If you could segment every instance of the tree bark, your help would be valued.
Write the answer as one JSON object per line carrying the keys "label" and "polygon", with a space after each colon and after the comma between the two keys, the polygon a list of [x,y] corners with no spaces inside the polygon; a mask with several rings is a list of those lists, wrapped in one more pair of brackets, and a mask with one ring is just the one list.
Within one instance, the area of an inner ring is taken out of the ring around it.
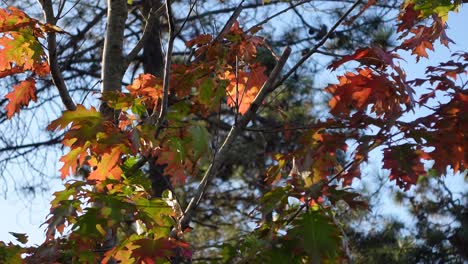
{"label": "tree bark", "polygon": [[[115,91],[121,91],[121,86],[123,77],[125,70],[125,61],[123,53],[123,46],[125,23],[127,16],[127,0],[107,0],[108,5],[106,29],[106,34],[104,42],[104,46],[102,60],[102,87],[101,92],[103,93]],[[114,111],[105,104],[101,104],[100,110],[104,117],[108,119],[115,119]]]}
{"label": "tree bark", "polygon": [[[107,3],[108,7],[107,14],[106,33],[104,42],[104,46],[102,58],[102,83],[101,92],[103,93],[115,91],[121,91],[122,80],[126,69],[126,63],[123,52],[123,47],[125,24],[127,17],[127,0],[108,0]],[[116,246],[117,240],[116,234],[112,230],[108,229],[101,248],[103,252]],[[118,116],[115,116],[114,110],[104,103],[100,104],[100,111],[104,118],[108,120],[117,120]],[[115,264],[115,260],[111,260],[107,263]],[[101,207],[101,204],[94,204],[95,207]]]}

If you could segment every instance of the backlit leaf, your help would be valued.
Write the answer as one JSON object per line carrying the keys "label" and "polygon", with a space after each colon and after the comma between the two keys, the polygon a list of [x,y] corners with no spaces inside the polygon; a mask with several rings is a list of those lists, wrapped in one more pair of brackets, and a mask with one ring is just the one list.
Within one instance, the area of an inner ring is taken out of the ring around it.
{"label": "backlit leaf", "polygon": [[7,113],[7,117],[10,118],[16,113],[17,113],[22,106],[27,106],[31,100],[36,102],[37,98],[35,93],[36,91],[35,85],[35,81],[33,78],[29,78],[12,87],[15,89],[4,97],[9,100],[8,104],[6,106]]}

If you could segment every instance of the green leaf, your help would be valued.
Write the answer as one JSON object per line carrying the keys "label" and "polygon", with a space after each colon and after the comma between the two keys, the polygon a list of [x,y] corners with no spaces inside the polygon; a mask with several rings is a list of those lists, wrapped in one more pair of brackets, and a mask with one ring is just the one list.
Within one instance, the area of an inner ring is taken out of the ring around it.
{"label": "green leaf", "polygon": [[146,107],[142,101],[142,99],[141,98],[137,98],[135,99],[134,100],[131,109],[133,113],[141,117],[144,116],[147,112]]}
{"label": "green leaf", "polygon": [[74,224],[72,229],[78,234],[86,238],[101,238],[102,236],[97,227],[97,224],[104,228],[106,225],[106,221],[102,217],[100,213],[101,209],[97,208],[90,208],[85,208],[85,213],[77,218],[77,222]]}
{"label": "green leaf", "polygon": [[93,107],[87,109],[82,105],[77,105],[76,111],[64,111],[61,117],[51,122],[47,128],[49,130],[64,129],[70,124],[76,125],[79,124],[86,124],[91,127],[101,121],[101,116],[99,112]]}
{"label": "green leaf", "polygon": [[453,4],[451,0],[410,0],[409,2],[414,4],[414,9],[417,10],[421,11],[421,15],[423,18],[427,18],[433,14],[435,14],[441,18],[444,22],[446,21],[448,17],[448,13],[451,11],[455,11],[458,9],[459,5],[457,5]]}
{"label": "green leaf", "polygon": [[271,191],[267,192],[260,200],[261,207],[261,211],[263,214],[267,214],[271,212],[281,204],[287,202],[288,194],[289,189],[290,191],[290,186],[285,186],[287,187],[280,187],[276,188]]}
{"label": "green leaf", "polygon": [[0,263],[16,264],[20,264],[24,263],[23,259],[21,258],[21,254],[25,253],[25,249],[24,249],[17,245],[13,245],[12,243],[6,244],[4,242],[0,241]]}
{"label": "green leaf", "polygon": [[167,118],[169,120],[178,121],[182,121],[187,118],[190,114],[190,106],[187,101],[182,101],[172,105],[169,109],[169,110]]}
{"label": "green leaf", "polygon": [[8,232],[15,237],[17,241],[23,244],[26,244],[28,240],[28,236],[26,234],[22,233]]}
{"label": "green leaf", "polygon": [[294,227],[288,231],[287,236],[288,239],[284,241],[286,246],[293,248],[296,252],[300,252],[310,257],[311,263],[322,263],[324,259],[335,259],[341,254],[341,243],[340,232],[338,228],[329,217],[325,215],[323,211],[309,211],[302,215],[301,218],[293,222]]}
{"label": "green leaf", "polygon": [[208,148],[209,144],[209,133],[206,128],[206,127],[198,125],[197,125],[189,127],[189,132],[191,136],[194,154],[196,158],[200,157],[203,153],[205,153]]}
{"label": "green leaf", "polygon": [[199,93],[200,98],[200,102],[206,105],[212,104],[211,103],[213,99],[214,89],[214,83],[212,79],[211,78],[207,78],[203,80],[203,81],[200,85],[200,95]]}

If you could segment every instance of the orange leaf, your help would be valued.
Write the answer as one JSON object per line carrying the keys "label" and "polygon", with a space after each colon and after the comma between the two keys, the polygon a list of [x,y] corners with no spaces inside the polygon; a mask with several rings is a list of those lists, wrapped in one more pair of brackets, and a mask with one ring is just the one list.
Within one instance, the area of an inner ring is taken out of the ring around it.
{"label": "orange leaf", "polygon": [[120,179],[122,172],[121,168],[119,167],[120,163],[120,159],[122,152],[119,146],[112,148],[111,152],[103,154],[100,158],[100,160],[94,157],[89,162],[90,165],[95,168],[89,175],[88,179],[102,181],[108,178],[115,179]]}
{"label": "orange leaf", "polygon": [[154,106],[155,103],[157,103],[158,99],[162,98],[162,80],[158,78],[151,74],[140,74],[134,81],[133,83],[127,86],[127,90],[129,91],[132,96],[145,98],[144,101],[148,103],[148,107]]}
{"label": "orange leaf", "polygon": [[84,160],[84,156],[86,153],[86,148],[82,147],[78,147],[70,150],[70,152],[60,158],[60,161],[64,163],[64,164],[60,170],[61,174],[61,178],[62,180],[66,178],[70,173],[71,172],[72,174],[76,174],[76,172],[78,164],[78,160],[82,155]]}
{"label": "orange leaf", "polygon": [[229,81],[226,91],[228,96],[228,105],[232,107],[238,107],[239,113],[244,114],[248,109],[263,85],[267,79],[267,77],[264,73],[266,67],[258,66],[253,68],[250,72],[246,72],[240,71],[237,75],[237,79],[235,72],[226,71],[223,78]]}
{"label": "orange leaf", "polygon": [[36,101],[37,99],[35,92],[36,91],[35,86],[35,81],[33,78],[29,78],[14,86],[14,90],[6,95],[5,98],[9,100],[9,102],[5,108],[7,111],[7,117],[10,118],[12,117],[14,113],[19,112],[20,107],[28,105],[31,100]]}

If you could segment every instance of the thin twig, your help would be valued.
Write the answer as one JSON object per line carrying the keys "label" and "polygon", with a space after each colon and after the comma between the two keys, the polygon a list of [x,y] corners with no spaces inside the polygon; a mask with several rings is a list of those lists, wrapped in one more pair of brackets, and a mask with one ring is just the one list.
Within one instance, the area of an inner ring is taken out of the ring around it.
{"label": "thin twig", "polygon": [[127,65],[131,63],[136,57],[143,47],[146,40],[151,34],[151,30],[153,26],[155,20],[162,14],[164,10],[165,4],[164,4],[159,7],[159,8],[155,10],[152,7],[146,19],[145,27],[144,28],[142,35],[140,39],[134,47],[129,53],[126,58],[126,61]]}
{"label": "thin twig", "polygon": [[278,86],[285,82],[298,68],[314,54],[318,51],[318,50],[329,38],[336,29],[347,17],[361,2],[363,0],[357,0],[340,18],[331,28],[323,38],[310,50],[284,75],[280,81],[278,81],[276,85]]}
{"label": "thin twig", "polygon": [[301,1],[297,3],[294,4],[290,3],[290,6],[266,18],[260,22],[255,25],[254,25],[247,30],[245,31],[247,32],[251,31],[254,28],[262,25],[266,23],[272,19],[284,13],[285,13],[291,9],[292,9],[303,4],[310,2],[310,0],[306,0],[308,1]]}
{"label": "thin twig", "polygon": [[242,5],[244,1],[244,0],[241,1],[241,2],[234,11],[230,18],[228,20],[225,24],[223,28],[219,33],[214,40],[214,42],[218,41],[226,35],[229,31],[233,25],[237,20],[243,8]]}
{"label": "thin twig", "polygon": [[[159,113],[156,123],[156,130],[155,137],[158,135],[162,125],[165,121],[168,105],[168,97],[170,85],[171,63],[173,46],[175,38],[174,35],[174,22],[172,12],[171,4],[169,0],[166,0],[166,13],[168,21],[169,27],[168,29],[169,33],[169,38],[167,51],[165,61],[163,81],[163,96]],[[152,115],[149,118],[149,120],[152,124],[156,118],[157,109],[158,105],[155,104]]]}
{"label": "thin twig", "polygon": [[188,13],[186,17],[177,31],[174,35],[174,37],[177,37],[183,29],[185,26],[188,20],[196,5],[197,1],[198,0],[195,0],[192,5],[191,5]]}
{"label": "thin twig", "polygon": [[[70,95],[58,63],[57,56],[57,45],[56,36],[55,32],[49,32],[47,36],[47,46],[49,53],[48,59],[52,78],[53,82],[57,88],[62,101],[67,110],[73,111],[76,109],[76,105],[73,101]],[[51,0],[43,0],[39,1],[42,7],[46,22],[50,24],[55,25],[57,21],[55,17]]]}

